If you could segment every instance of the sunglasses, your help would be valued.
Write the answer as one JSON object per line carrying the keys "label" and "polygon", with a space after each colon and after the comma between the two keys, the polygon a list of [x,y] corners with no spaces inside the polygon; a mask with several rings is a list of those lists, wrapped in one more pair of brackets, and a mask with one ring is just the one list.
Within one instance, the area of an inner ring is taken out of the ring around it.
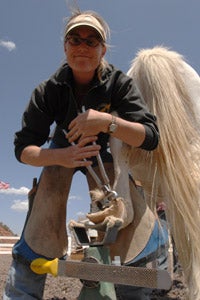
{"label": "sunglasses", "polygon": [[88,46],[93,48],[98,46],[98,45],[103,42],[99,39],[100,38],[94,37],[83,38],[76,36],[68,36],[66,39],[66,41],[68,41],[70,45],[74,46],[78,46],[82,44],[83,43],[84,43]]}

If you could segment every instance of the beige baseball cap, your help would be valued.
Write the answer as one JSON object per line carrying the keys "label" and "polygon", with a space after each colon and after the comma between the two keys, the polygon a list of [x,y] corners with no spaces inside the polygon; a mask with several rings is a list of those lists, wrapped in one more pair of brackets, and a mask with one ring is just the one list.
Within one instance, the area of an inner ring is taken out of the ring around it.
{"label": "beige baseball cap", "polygon": [[77,27],[82,26],[87,26],[91,27],[97,31],[103,40],[104,41],[106,41],[106,34],[104,29],[100,22],[93,16],[91,15],[86,14],[82,14],[75,17],[71,20],[69,22],[66,27],[65,36],[66,37],[71,30]]}

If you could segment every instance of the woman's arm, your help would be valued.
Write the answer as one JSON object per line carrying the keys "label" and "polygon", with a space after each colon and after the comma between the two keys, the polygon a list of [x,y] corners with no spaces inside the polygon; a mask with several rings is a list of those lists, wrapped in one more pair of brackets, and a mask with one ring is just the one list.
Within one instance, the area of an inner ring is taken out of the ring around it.
{"label": "woman's arm", "polygon": [[[96,141],[97,137],[93,136],[92,137],[88,137],[84,139],[80,143],[69,147],[63,148],[44,149],[34,145],[30,145],[24,148],[20,158],[22,162],[30,165],[37,166],[45,166],[58,165],[63,166],[69,168],[73,168],[83,166],[88,166],[93,163],[89,160],[92,156],[96,156],[98,154],[101,147],[93,143]],[[91,145],[85,145],[89,143]]]}
{"label": "woman's arm", "polygon": [[[90,109],[83,113],[78,116],[70,123],[69,127],[69,131],[67,137],[70,143],[78,138],[82,138],[93,135],[97,135],[101,132],[108,133],[109,129],[109,125],[111,124],[112,120],[112,115],[107,113],[101,112],[91,109]],[[119,117],[116,117],[115,121],[117,125],[116,129],[112,135],[113,136],[132,146],[136,147],[140,147],[143,143],[145,139],[145,125],[135,122],[131,122],[123,119]]]}

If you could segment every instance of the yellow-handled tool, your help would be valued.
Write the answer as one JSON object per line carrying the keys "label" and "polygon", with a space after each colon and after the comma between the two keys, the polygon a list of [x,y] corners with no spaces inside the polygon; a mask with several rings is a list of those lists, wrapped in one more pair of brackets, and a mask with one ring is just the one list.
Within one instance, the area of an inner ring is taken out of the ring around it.
{"label": "yellow-handled tool", "polygon": [[138,267],[124,266],[118,266],[99,263],[95,263],[79,261],[67,260],[67,261],[56,259],[51,260],[47,260],[43,258],[38,258],[33,261],[30,266],[33,271],[38,274],[44,274],[48,273],[54,276],[67,276],[73,278],[79,278],[84,280],[104,282],[111,282],[117,284],[131,285],[135,286],[151,288],[156,289],[170,289],[172,283],[170,276],[168,272],[164,270],[152,269]]}
{"label": "yellow-handled tool", "polygon": [[30,266],[31,270],[36,273],[39,274],[44,274],[48,273],[51,274],[56,277],[57,275],[58,277],[58,263],[59,259],[57,258],[56,258],[52,260],[48,260],[43,258],[38,258],[34,260],[33,260]]}

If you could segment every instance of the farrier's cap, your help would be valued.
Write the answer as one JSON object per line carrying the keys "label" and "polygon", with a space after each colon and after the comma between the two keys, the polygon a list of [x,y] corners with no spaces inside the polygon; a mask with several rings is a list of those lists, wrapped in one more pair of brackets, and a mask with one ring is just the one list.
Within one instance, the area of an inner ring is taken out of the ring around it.
{"label": "farrier's cap", "polygon": [[69,22],[67,25],[65,33],[65,38],[69,32],[73,29],[80,26],[88,26],[94,28],[99,34],[103,40],[104,41],[106,41],[106,36],[105,31],[101,24],[94,16],[86,14],[82,14],[75,17],[71,20]]}

